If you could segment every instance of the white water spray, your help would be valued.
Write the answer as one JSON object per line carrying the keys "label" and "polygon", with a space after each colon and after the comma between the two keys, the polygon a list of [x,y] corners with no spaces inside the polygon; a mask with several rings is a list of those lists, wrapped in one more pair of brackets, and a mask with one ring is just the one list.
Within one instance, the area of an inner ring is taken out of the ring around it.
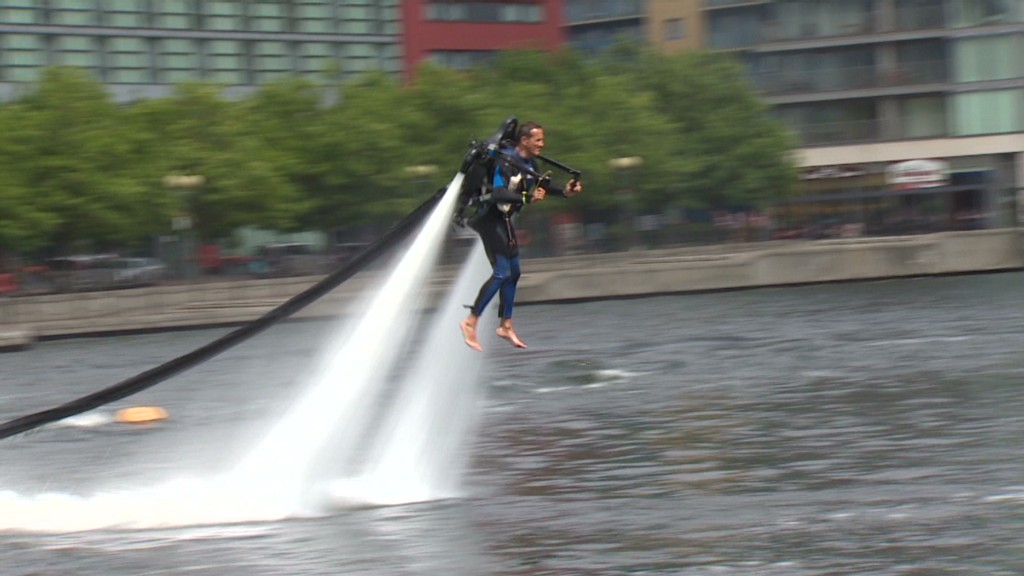
{"label": "white water spray", "polygon": [[[307,390],[236,469],[226,475],[205,479],[183,479],[140,490],[97,493],[89,497],[49,493],[26,497],[10,491],[0,491],[0,530],[63,532],[115,528],[149,528],[271,520],[306,514],[314,481],[310,474],[318,458],[349,461],[373,414],[372,408],[387,385],[385,379],[395,366],[400,339],[439,253],[462,180],[461,173],[451,182],[444,197],[353,328],[336,341]],[[478,281],[486,272],[467,267],[424,340],[420,338],[421,353],[402,386],[396,408],[375,445],[365,478],[379,483],[374,493],[333,491],[335,497],[380,503],[408,502],[452,495],[465,454],[466,434],[474,421],[477,375],[483,356],[466,349],[458,334],[459,300],[475,289],[466,283]],[[470,259],[479,266],[484,261],[477,248]]]}
{"label": "white water spray", "polygon": [[352,459],[363,431],[384,388],[385,378],[394,365],[409,323],[410,311],[419,308],[417,300],[424,295],[421,289],[429,273],[435,267],[464,175],[460,174],[453,179],[441,201],[351,332],[337,341],[337,346],[315,375],[309,388],[233,473],[240,481],[261,486],[261,492],[276,494],[282,506],[291,510],[300,510],[310,503],[309,485],[318,479],[311,477],[314,465],[329,443],[331,450],[322,456],[342,464]]}
{"label": "white water spray", "polygon": [[[465,314],[463,303],[467,295],[475,294],[478,284],[488,273],[482,246],[478,244],[471,253],[447,299],[439,310],[414,363],[401,385],[400,393],[371,449],[363,472],[356,478],[337,481],[330,486],[329,494],[337,502],[357,501],[378,504],[394,504],[423,501],[458,496],[459,482],[469,451],[468,442],[476,422],[477,406],[482,389],[477,382],[484,356],[464,345],[456,326]],[[487,321],[481,321],[481,330],[486,329]]]}

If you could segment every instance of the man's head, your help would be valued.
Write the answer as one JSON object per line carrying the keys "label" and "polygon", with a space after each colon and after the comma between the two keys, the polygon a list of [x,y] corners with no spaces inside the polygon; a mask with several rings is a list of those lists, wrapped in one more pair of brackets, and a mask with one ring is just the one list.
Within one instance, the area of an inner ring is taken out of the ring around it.
{"label": "man's head", "polygon": [[517,135],[517,149],[522,156],[527,157],[532,157],[542,153],[544,146],[544,128],[538,123],[530,121],[520,125]]}

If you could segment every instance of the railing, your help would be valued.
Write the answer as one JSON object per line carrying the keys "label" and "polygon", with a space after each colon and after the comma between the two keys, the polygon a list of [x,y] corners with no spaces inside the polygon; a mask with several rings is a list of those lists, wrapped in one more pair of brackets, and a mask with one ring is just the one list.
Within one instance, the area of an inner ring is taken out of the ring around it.
{"label": "railing", "polygon": [[571,3],[566,6],[565,13],[566,22],[571,24],[598,20],[635,17],[642,17],[645,13],[644,6],[638,0],[600,0],[600,1],[587,4],[579,4]]}
{"label": "railing", "polygon": [[803,145],[808,146],[832,144],[843,144],[860,142],[875,141],[879,140],[881,136],[881,123],[877,120],[860,120],[826,123],[805,124],[795,127]]}
{"label": "railing", "polygon": [[876,66],[840,67],[803,70],[763,72],[753,74],[752,78],[759,90],[768,95],[797,94],[861,89],[922,84],[944,83],[949,80],[948,63],[943,60],[901,64],[889,70]]}
{"label": "railing", "polygon": [[880,85],[887,86],[905,86],[910,85],[944,83],[950,81],[949,62],[945,60],[931,60],[916,62],[904,62],[889,70],[879,70]]}
{"label": "railing", "polygon": [[764,4],[769,3],[765,0],[704,0],[704,8],[710,8],[723,7],[737,5]]}
{"label": "railing", "polygon": [[940,1],[940,5],[931,7],[897,6],[895,10],[895,19],[893,25],[893,31],[909,31],[935,29],[943,29],[946,25],[946,20],[943,9]]}
{"label": "railing", "polygon": [[865,13],[860,21],[847,23],[842,25],[829,26],[810,20],[799,23],[794,27],[793,23],[789,23],[789,27],[779,20],[769,20],[764,23],[762,34],[763,41],[772,42],[810,40],[820,38],[853,36],[871,34],[879,32],[874,13]]}
{"label": "railing", "polygon": [[754,79],[755,85],[766,94],[774,95],[822,92],[871,88],[879,85],[875,66],[862,66],[860,67],[831,68],[811,70],[772,72],[755,74]]}

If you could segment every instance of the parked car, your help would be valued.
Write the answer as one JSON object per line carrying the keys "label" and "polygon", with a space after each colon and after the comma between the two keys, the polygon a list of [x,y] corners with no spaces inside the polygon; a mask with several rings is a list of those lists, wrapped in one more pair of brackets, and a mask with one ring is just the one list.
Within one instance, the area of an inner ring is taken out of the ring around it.
{"label": "parked car", "polygon": [[154,285],[165,279],[168,271],[166,264],[157,258],[116,258],[108,264],[113,269],[112,280],[114,287],[130,287]]}
{"label": "parked car", "polygon": [[72,292],[109,289],[112,284],[113,269],[109,266],[118,257],[113,254],[82,254],[52,258],[45,261],[47,270],[45,274],[46,280],[53,289],[59,292]]}
{"label": "parked car", "polygon": [[253,259],[249,264],[250,273],[263,277],[297,276],[322,274],[329,271],[331,263],[329,258],[313,245],[308,243],[276,243],[262,245]]}

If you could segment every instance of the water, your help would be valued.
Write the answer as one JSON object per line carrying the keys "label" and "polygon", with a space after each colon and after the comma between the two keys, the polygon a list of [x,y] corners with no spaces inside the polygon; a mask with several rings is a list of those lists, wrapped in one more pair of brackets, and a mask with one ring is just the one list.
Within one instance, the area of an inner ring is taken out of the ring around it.
{"label": "water", "polygon": [[[357,306],[356,318],[351,329],[344,327],[342,336],[331,338],[309,386],[224,483],[236,492],[239,485],[255,488],[256,494],[242,494],[243,502],[265,499],[272,493],[278,508],[259,512],[245,519],[270,519],[291,515],[304,508],[313,513],[322,503],[324,490],[311,490],[310,482],[336,476],[351,477],[358,468],[356,459],[364,431],[377,414],[380,395],[401,351],[414,332],[416,318],[407,311],[422,308],[424,293],[421,289],[438,259],[463,178],[459,173],[451,182],[444,196],[407,249],[402,252],[385,282],[369,299],[369,304]],[[420,500],[432,499],[434,486],[423,484],[422,478],[405,476],[400,484],[387,492],[374,491],[374,502],[408,502],[408,493],[415,493]],[[459,359],[452,358],[451,363],[469,374],[468,366],[474,359],[463,351]],[[439,325],[458,321],[451,302],[444,308]],[[441,378],[437,371],[422,367],[431,380]],[[401,440],[414,435],[419,429],[402,434]],[[460,379],[462,386],[471,385],[472,379]],[[446,339],[447,349],[458,342]],[[317,463],[330,462],[317,471]],[[342,490],[340,498],[353,496]],[[329,458],[320,457],[326,447]]]}
{"label": "water", "polygon": [[[104,494],[190,489],[190,480],[214,478],[247,456],[291,403],[336,326],[329,321],[284,324],[192,371],[86,419],[0,442],[0,527],[0,574],[185,574],[196,575],[371,574],[549,574],[818,575],[822,574],[985,575],[1024,573],[1024,386],[1024,290],[1024,273],[802,287],[519,308],[516,326],[531,348],[517,351],[484,328],[483,372],[473,382],[479,403],[462,490],[453,497],[392,506],[338,506],[318,514],[260,521],[150,529],[114,528],[69,532],[11,529],[18,507],[42,510],[41,495],[55,495],[54,509],[74,509],[64,498],[117,507],[144,503],[102,499]],[[0,357],[0,418],[6,419],[88,393],[203,344],[222,331],[187,332],[41,343],[29,351]],[[166,407],[172,418],[156,427],[129,427],[108,420],[118,406],[151,403]],[[389,453],[386,432],[361,443],[371,455]],[[391,470],[414,456],[379,457],[368,469]],[[389,414],[412,410],[396,391]],[[428,445],[445,454],[434,427]],[[152,514],[170,513],[152,496]],[[379,430],[392,429],[382,414]]]}

